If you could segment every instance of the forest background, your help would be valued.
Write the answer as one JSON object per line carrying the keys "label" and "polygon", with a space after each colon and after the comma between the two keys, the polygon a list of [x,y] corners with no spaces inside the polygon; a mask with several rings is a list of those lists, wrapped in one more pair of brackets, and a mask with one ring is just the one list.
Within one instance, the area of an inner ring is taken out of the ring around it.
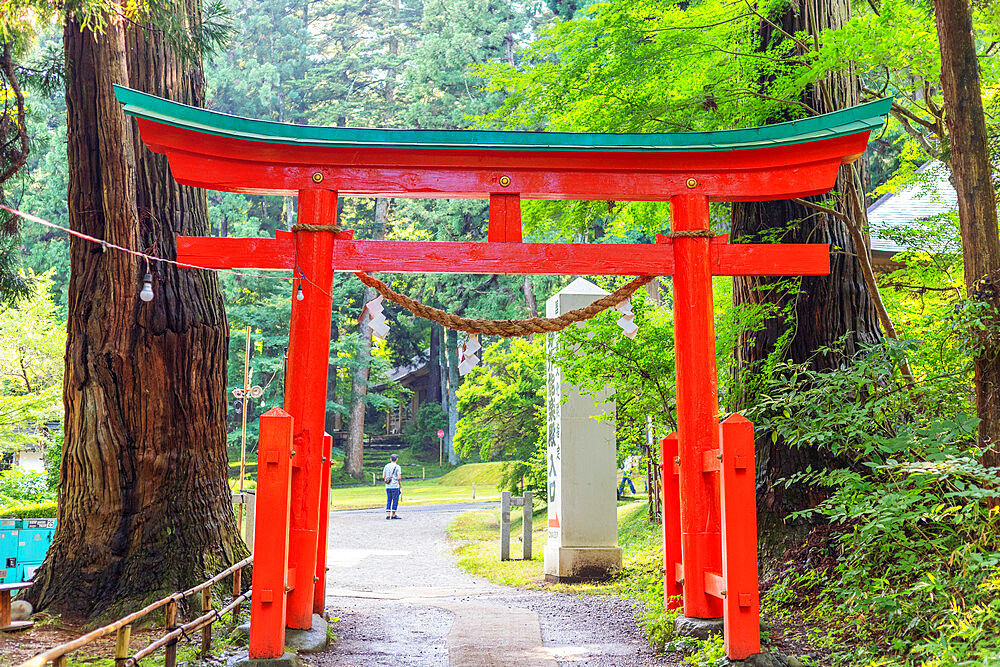
{"label": "forest background", "polygon": [[[953,211],[905,227],[869,230],[863,211],[876,197],[917,185],[934,199],[934,172],[947,174],[952,158],[941,87],[941,57],[932,4],[918,1],[847,1],[518,3],[493,0],[226,2],[205,7],[205,21],[220,30],[205,58],[207,106],[217,111],[285,122],[347,126],[643,132],[714,130],[781,122],[889,95],[895,98],[891,120],[831,196],[780,209],[713,204],[713,229],[739,240],[830,240],[838,273],[828,281],[715,281],[722,410],[741,410],[757,424],[760,498],[776,527],[775,553],[812,530],[813,564],[784,578],[775,559],[773,599],[789,608],[811,593],[823,602],[809,613],[836,615],[839,635],[873,653],[957,661],[996,655],[1000,581],[996,512],[982,501],[996,493],[997,472],[981,462],[973,364],[995,319],[991,307],[967,296],[959,218]],[[355,426],[406,398],[385,377],[390,368],[428,356],[443,389],[411,432],[416,448],[437,446],[431,434],[444,425],[452,460],[509,460],[508,486],[520,481],[544,493],[544,353],[542,340],[486,341],[482,364],[461,380],[454,360],[459,338],[389,306],[390,336],[383,346],[356,319],[371,295],[351,276],[337,276],[328,411],[331,430]],[[23,268],[23,294],[11,278],[1,316],[0,447],[12,448],[35,436],[29,424],[58,422],[69,269],[68,243],[64,234],[26,223],[4,236],[2,269]],[[633,299],[639,336],[624,339],[609,314],[566,336],[585,353],[557,357],[568,379],[594,391],[612,387],[620,456],[647,455],[648,432],[661,435],[675,428],[670,281],[664,278]],[[42,22],[10,41],[25,89],[30,152],[25,167],[2,185],[6,203],[68,227],[65,105],[60,27]],[[281,402],[291,283],[222,272],[220,277],[230,332],[227,389],[242,386],[244,331],[252,329],[254,382],[266,389],[248,408],[252,444],[255,416]],[[671,226],[665,204],[614,202],[526,202],[522,211],[528,241],[648,242]],[[341,200],[341,223],[362,238],[484,240],[487,214],[484,201]],[[451,312],[471,317],[521,318],[571,277],[394,276],[393,288]],[[270,236],[295,220],[292,200],[209,192],[209,233],[221,236]],[[1000,4],[980,1],[973,13],[994,166],[999,154]],[[896,257],[896,270],[875,275],[866,241],[870,230],[910,248]],[[230,458],[238,451],[240,414],[232,400],[226,417]],[[616,281],[590,276],[609,290]],[[944,166],[919,169],[931,159]]]}

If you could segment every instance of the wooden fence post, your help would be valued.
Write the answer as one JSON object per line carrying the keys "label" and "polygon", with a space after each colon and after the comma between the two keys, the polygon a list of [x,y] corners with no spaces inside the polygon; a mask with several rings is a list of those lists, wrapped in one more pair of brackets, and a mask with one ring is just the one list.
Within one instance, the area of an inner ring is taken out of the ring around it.
{"label": "wooden fence post", "polygon": [[523,491],[523,506],[522,510],[523,524],[522,528],[523,532],[523,541],[522,558],[525,560],[530,560],[532,556],[532,538],[533,516],[533,491]]}
{"label": "wooden fence post", "polygon": [[[212,635],[212,623],[208,622],[202,629],[202,638],[201,649],[202,655],[208,655],[211,649]],[[205,614],[212,610],[211,589],[211,585],[202,590],[202,614]]]}
{"label": "wooden fence post", "polygon": [[724,643],[727,657],[734,660],[741,660],[760,651],[760,636],[755,473],[754,452],[754,425],[741,415],[735,413],[723,422],[720,429],[722,463],[720,473],[720,497],[722,536],[722,575],[726,592],[724,600]]}
{"label": "wooden fence post", "polygon": [[288,574],[288,562],[290,515],[291,455],[293,427],[293,417],[280,408],[274,408],[260,417],[257,494],[261,501],[262,531],[255,533],[253,593],[251,597],[251,624],[249,642],[249,657],[253,659],[281,657],[284,652]]}
{"label": "wooden fence post", "polygon": [[[175,599],[171,599],[166,608],[165,615],[165,628],[168,633],[176,629],[178,613],[178,606]],[[168,642],[165,648],[165,658],[164,667],[175,667],[176,663],[176,653],[177,639],[173,639]]]}
{"label": "wooden fence post", "polygon": [[117,630],[116,637],[116,642],[114,658],[116,667],[121,667],[129,655],[129,649],[131,629],[131,625],[125,625]]}
{"label": "wooden fence post", "polygon": [[[241,590],[242,586],[241,581],[241,577],[242,567],[233,572],[233,577],[232,594],[234,599],[238,598],[241,594]],[[232,617],[234,624],[238,623],[242,605],[239,602],[234,608]]]}
{"label": "wooden fence post", "polygon": [[500,527],[501,531],[500,546],[501,552],[500,556],[502,562],[510,559],[509,550],[510,552],[510,521],[511,493],[504,490],[501,494],[501,512]]}

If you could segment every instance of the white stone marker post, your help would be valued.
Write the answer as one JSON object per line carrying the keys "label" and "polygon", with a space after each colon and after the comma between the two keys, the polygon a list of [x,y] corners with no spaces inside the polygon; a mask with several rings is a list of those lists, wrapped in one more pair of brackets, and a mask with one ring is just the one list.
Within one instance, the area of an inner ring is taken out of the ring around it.
{"label": "white stone marker post", "polygon": [[[617,538],[616,448],[613,422],[599,421],[594,417],[614,411],[613,403],[600,403],[608,396],[607,392],[586,396],[581,395],[577,388],[563,383],[560,369],[547,360],[546,369],[547,399],[547,454],[548,522],[547,541],[544,551],[544,572],[548,581],[571,581],[606,578],[621,568],[622,557]],[[546,301],[546,316],[552,317],[585,306],[609,293],[581,277]],[[554,349],[557,334],[547,334],[547,351]]]}

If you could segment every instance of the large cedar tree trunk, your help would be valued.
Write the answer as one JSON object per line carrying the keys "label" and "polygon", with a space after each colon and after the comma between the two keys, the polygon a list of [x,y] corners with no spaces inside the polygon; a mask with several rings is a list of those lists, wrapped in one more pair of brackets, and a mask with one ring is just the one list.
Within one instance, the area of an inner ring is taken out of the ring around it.
{"label": "large cedar tree trunk", "polygon": [[[146,264],[130,255],[72,239],[65,386],[65,436],[60,477],[58,525],[53,544],[28,596],[37,606],[79,618],[117,616],[145,602],[204,580],[248,553],[237,532],[227,482],[225,438],[225,368],[229,332],[215,274],[178,269],[162,263],[153,265],[155,300],[145,304],[137,298]],[[127,34],[120,20],[110,21],[101,35],[82,28],[72,15],[66,21],[64,36],[67,71],[69,210],[71,228],[130,248],[152,248],[155,255],[175,256],[174,234],[207,234],[205,194],[174,183],[164,159],[141,147],[110,86],[120,82],[191,104],[203,103],[201,65],[183,62],[163,44],[161,32]],[[194,0],[178,1],[177,13],[196,20],[199,4]]]}
{"label": "large cedar tree trunk", "polygon": [[[831,248],[831,270],[828,276],[802,277],[799,294],[786,289],[795,279],[734,277],[734,305],[771,304],[771,315],[760,330],[745,332],[736,343],[734,371],[736,390],[729,400],[733,409],[743,409],[754,402],[763,363],[779,343],[784,343],[783,358],[797,363],[812,359],[813,369],[835,368],[861,344],[879,341],[881,336],[872,297],[864,281],[860,263],[855,253],[868,253],[867,247],[856,248],[844,222],[786,199],[782,201],[734,203],[732,213],[732,237],[735,242],[829,243]],[[830,463],[828,454],[811,448],[789,447],[780,442],[773,444],[769,433],[761,433],[756,448],[759,486],[764,506],[776,510],[796,508],[811,500],[779,489],[773,482],[809,466],[822,467]],[[788,34],[840,27],[850,14],[849,0],[798,0],[770,19]],[[802,100],[821,114],[860,103],[860,88],[855,77],[836,75],[816,85]],[[785,37],[771,23],[762,20],[756,38],[761,52]],[[842,166],[835,189],[844,193],[855,176],[852,166]],[[816,354],[819,348],[833,344],[847,334],[848,338],[843,353]],[[854,216],[846,205],[841,213]]]}
{"label": "large cedar tree trunk", "polygon": [[450,464],[454,466],[460,464],[460,459],[454,445],[454,440],[457,429],[457,423],[460,417],[457,404],[457,389],[461,382],[458,370],[457,350],[458,346],[458,331],[448,328],[445,332],[445,353],[448,363],[448,383],[447,387],[448,403],[447,408],[448,424],[446,442],[447,447],[446,452]]}
{"label": "large cedar tree trunk", "polygon": [[429,346],[427,394],[424,402],[431,403],[441,403],[441,369],[439,360],[441,351],[442,337],[443,328],[431,321],[430,326],[430,342]]}
{"label": "large cedar tree trunk", "polygon": [[[988,142],[977,57],[972,29],[971,10],[969,0],[934,0],[935,12],[942,62],[941,79],[950,149],[950,162],[958,200],[965,278],[970,298],[987,303],[996,313],[1000,306],[1000,244],[994,186],[988,151]],[[983,344],[975,358],[975,374],[977,415],[980,419],[978,437],[984,465],[1000,467],[1000,334],[995,332],[983,338]],[[992,327],[1000,326],[999,318],[992,318]]]}
{"label": "large cedar tree trunk", "polygon": [[[363,478],[363,444],[367,393],[370,371],[372,336],[372,331],[367,318],[359,325],[360,344],[357,353],[356,365],[352,373],[352,389],[348,428],[348,436],[345,454],[345,471],[352,477],[359,480]],[[362,302],[366,303],[376,297],[377,293],[373,288],[364,287]]]}

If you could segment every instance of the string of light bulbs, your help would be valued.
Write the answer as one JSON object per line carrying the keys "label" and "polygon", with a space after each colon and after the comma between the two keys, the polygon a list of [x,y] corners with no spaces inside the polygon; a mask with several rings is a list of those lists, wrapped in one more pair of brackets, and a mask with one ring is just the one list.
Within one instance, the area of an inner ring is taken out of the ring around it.
{"label": "string of light bulbs", "polygon": [[[160,262],[173,265],[181,268],[227,273],[235,276],[273,280],[289,281],[288,277],[264,274],[248,273],[230,269],[211,268],[164,258],[120,245],[74,230],[23,211],[1,204],[0,208],[24,220],[63,232],[70,236],[100,245],[105,250],[109,249],[123,252],[144,259],[146,263],[146,272],[143,279],[143,284],[139,294],[141,301],[150,302],[154,297],[152,274],[150,268],[150,262]],[[305,276],[304,272],[296,266],[301,281],[306,281],[326,295],[326,291]],[[300,282],[297,293],[296,299],[300,301],[304,298]]]}

